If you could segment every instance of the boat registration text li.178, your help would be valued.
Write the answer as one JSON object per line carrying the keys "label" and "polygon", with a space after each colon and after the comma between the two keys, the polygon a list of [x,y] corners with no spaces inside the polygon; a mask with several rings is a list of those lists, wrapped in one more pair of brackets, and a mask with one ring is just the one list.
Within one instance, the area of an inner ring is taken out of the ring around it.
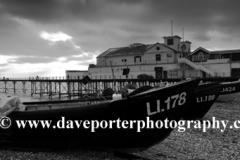
{"label": "boat registration text li.178", "polygon": [[[177,94],[172,96],[169,96],[164,102],[166,103],[164,103],[165,105],[163,106],[167,106],[166,109],[166,110],[169,110],[175,108],[176,104],[179,106],[183,105],[184,103],[185,105],[186,99],[186,94],[187,96],[186,92],[182,92],[181,94]],[[146,104],[147,114],[148,116],[156,114],[162,112],[166,111],[165,110],[164,108],[161,108],[161,106],[160,99],[157,99],[156,102],[157,106],[156,104],[156,109],[155,111],[151,111],[150,104],[150,102],[147,102]]]}

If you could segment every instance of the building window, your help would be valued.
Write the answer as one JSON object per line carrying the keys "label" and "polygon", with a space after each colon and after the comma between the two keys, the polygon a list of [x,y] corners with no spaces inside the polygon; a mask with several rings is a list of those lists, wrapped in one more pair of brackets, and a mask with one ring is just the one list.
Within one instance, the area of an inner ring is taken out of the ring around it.
{"label": "building window", "polygon": [[172,54],[168,53],[167,56],[168,57],[172,57]]}
{"label": "building window", "polygon": [[192,61],[198,61],[198,56],[194,55],[192,57]]}
{"label": "building window", "polygon": [[127,59],[122,59],[122,62],[127,62]]}
{"label": "building window", "polygon": [[184,43],[181,47],[182,52],[184,52],[187,48],[185,44]]}
{"label": "building window", "polygon": [[161,55],[160,54],[156,54],[156,61],[161,61]]}
{"label": "building window", "polygon": [[198,59],[199,61],[203,61],[204,59],[204,54],[201,52],[199,52],[198,55]]}
{"label": "building window", "polygon": [[214,57],[214,59],[220,59],[220,54],[215,54]]}
{"label": "building window", "polygon": [[173,41],[174,43],[173,39],[167,39],[167,45],[173,45],[174,44]]}
{"label": "building window", "polygon": [[160,49],[159,45],[158,47],[157,45],[156,50],[158,50],[159,52]]}
{"label": "building window", "polygon": [[141,56],[135,56],[134,59],[135,64],[136,62],[138,62],[136,63],[141,62]]}
{"label": "building window", "polygon": [[230,54],[222,54],[221,56],[223,59],[228,58],[230,59]]}

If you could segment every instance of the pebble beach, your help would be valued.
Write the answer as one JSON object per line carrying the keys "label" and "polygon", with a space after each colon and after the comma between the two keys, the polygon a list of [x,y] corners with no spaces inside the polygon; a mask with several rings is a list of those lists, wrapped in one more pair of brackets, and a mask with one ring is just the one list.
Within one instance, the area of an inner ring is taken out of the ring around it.
{"label": "pebble beach", "polygon": [[[240,129],[234,128],[228,128],[223,132],[219,129],[208,128],[205,133],[201,129],[197,129],[193,127],[188,129],[184,132],[179,132],[176,128],[165,140],[158,144],[144,151],[140,152],[133,153],[133,154],[150,159],[163,160],[176,160],[193,159],[197,160],[201,159],[208,160],[234,160],[240,159]],[[31,151],[9,150],[0,150],[0,160],[20,160],[24,159],[35,160],[41,159],[52,160],[67,160],[83,159],[96,160],[124,160],[128,157],[120,157],[111,152],[97,151],[88,150],[72,149],[67,150],[55,151]],[[231,102],[221,103],[215,102],[211,109],[204,118],[206,120],[211,120],[213,116],[217,120],[229,120],[229,124],[233,124],[233,122],[240,119],[240,97]],[[127,158],[130,159],[142,159],[140,158]],[[237,125],[240,126],[240,123]]]}

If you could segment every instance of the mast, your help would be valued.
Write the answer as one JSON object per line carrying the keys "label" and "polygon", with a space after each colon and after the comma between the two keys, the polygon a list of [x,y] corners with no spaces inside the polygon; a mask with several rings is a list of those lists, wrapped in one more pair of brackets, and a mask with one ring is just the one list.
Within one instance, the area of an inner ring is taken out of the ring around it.
{"label": "mast", "polygon": [[184,28],[182,28],[182,33],[183,41],[184,43]]}

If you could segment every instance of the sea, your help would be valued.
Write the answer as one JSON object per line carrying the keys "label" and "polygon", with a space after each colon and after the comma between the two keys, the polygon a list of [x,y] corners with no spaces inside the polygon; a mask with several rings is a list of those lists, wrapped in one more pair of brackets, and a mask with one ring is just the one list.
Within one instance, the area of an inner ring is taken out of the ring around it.
{"label": "sea", "polygon": [[[50,97],[46,94],[43,94],[41,97],[40,94],[32,94],[31,96],[31,88],[30,90],[31,85],[28,81],[25,85],[25,87],[23,85],[23,83],[19,81],[20,82],[17,82],[15,86],[15,90],[12,88],[14,88],[13,83],[9,82],[5,87],[5,85],[3,81],[0,81],[0,97],[3,96],[15,96],[19,97],[19,98],[21,102],[27,102],[44,101],[65,100],[69,100],[69,97],[65,94],[63,93],[66,93],[66,90],[65,88],[67,88],[66,84],[62,85],[61,93],[62,93],[61,97],[60,99],[58,95],[52,95],[54,96]],[[71,97],[72,99],[77,97]],[[22,89],[25,88],[25,89],[26,90]]]}
{"label": "sea", "polygon": [[30,94],[18,93],[0,93],[0,97],[3,96],[10,96],[14,97],[17,96],[20,100],[20,102],[30,102],[45,101],[51,101],[62,100],[66,100],[70,98],[66,96],[62,96],[60,99],[58,96],[49,98],[48,96],[44,96],[40,97],[40,95],[35,95],[31,96]]}

